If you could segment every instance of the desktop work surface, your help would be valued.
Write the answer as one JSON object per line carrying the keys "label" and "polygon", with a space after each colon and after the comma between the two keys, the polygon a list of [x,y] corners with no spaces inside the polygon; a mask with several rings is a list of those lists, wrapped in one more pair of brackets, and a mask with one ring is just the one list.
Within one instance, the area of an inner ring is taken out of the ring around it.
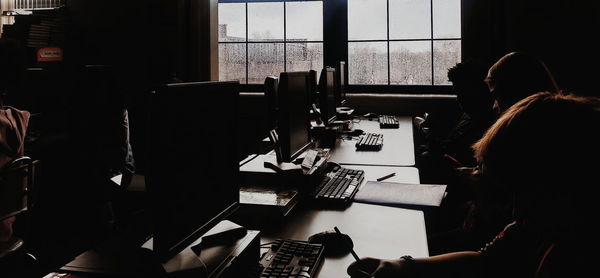
{"label": "desktop work surface", "polygon": [[355,120],[353,124],[353,129],[360,129],[367,133],[378,133],[383,134],[383,145],[380,151],[357,151],[355,145],[358,140],[344,138],[336,140],[336,144],[332,151],[330,160],[340,164],[357,165],[396,166],[415,166],[414,146],[412,117],[397,117],[399,124],[399,128],[395,129],[381,129],[377,120],[362,119],[359,121]]}
{"label": "desktop work surface", "polygon": [[[360,256],[394,259],[406,254],[410,254],[414,257],[427,257],[428,253],[424,216],[422,211],[357,203],[353,203],[345,211],[333,210],[320,210],[316,209],[296,210],[285,222],[280,228],[272,230],[266,229],[262,231],[261,244],[269,243],[277,239],[288,239],[307,240],[309,236],[323,231],[332,230],[336,226],[344,233],[350,236],[354,244],[354,250]],[[346,269],[355,260],[350,253],[341,257],[326,257],[322,266],[317,277],[346,277]]]}
{"label": "desktop work surface", "polygon": [[[350,236],[354,244],[354,250],[360,256],[366,256],[391,259],[398,258],[403,255],[410,255],[414,257],[428,257],[428,247],[424,215],[423,211],[359,203],[353,203],[344,209],[326,209],[315,207],[305,203],[299,206],[283,219],[274,221],[269,220],[270,224],[259,226],[261,244],[270,243],[277,239],[286,239],[307,240],[311,235],[338,227],[344,233]],[[348,168],[362,170],[366,173],[362,186],[368,181],[372,181],[393,173],[395,175],[385,180],[391,182],[419,183],[418,169],[413,167],[372,166],[360,165],[343,165]],[[346,277],[346,269],[354,260],[350,253],[339,257],[325,257],[322,265],[317,272],[317,277]],[[78,272],[82,269],[74,269],[73,261],[61,270]],[[99,274],[95,269],[87,270],[90,275],[82,275],[82,277],[93,277]],[[244,221],[253,221],[253,219],[244,219],[239,223],[233,214],[231,220],[244,226]],[[89,253],[79,259],[90,258]],[[257,215],[257,220],[265,216]]]}
{"label": "desktop work surface", "polygon": [[[424,215],[424,211],[359,203],[353,203],[345,209],[324,209],[307,205],[300,206],[284,219],[272,225],[261,227],[261,244],[266,244],[278,239],[284,239],[307,240],[311,235],[338,227],[342,232],[349,235],[353,242],[355,252],[360,256],[394,259],[404,255],[410,255],[414,257],[424,257],[429,256]],[[393,173],[396,174],[385,181],[391,182],[419,183],[419,176],[418,169],[413,167],[400,167],[353,165],[343,165],[347,168],[365,170],[365,178],[362,184]],[[326,257],[321,268],[317,273],[317,277],[347,277],[346,269],[355,260],[350,253],[340,257]]]}

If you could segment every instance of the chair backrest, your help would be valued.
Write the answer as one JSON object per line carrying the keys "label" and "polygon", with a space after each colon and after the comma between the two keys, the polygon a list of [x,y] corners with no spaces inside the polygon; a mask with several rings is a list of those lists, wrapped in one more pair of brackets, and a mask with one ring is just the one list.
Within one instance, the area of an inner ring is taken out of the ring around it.
{"label": "chair backrest", "polygon": [[22,156],[11,161],[0,170],[0,219],[4,219],[18,214],[33,207],[35,198],[33,197],[33,193],[36,189],[34,185],[35,167],[40,161],[35,161],[26,156]]}

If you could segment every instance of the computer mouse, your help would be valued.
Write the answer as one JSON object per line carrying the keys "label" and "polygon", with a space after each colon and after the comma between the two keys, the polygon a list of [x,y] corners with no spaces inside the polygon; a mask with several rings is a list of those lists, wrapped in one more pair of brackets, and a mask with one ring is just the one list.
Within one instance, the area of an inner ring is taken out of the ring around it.
{"label": "computer mouse", "polygon": [[348,134],[348,135],[353,136],[359,136],[365,133],[364,130],[360,129],[355,129],[351,131]]}
{"label": "computer mouse", "polygon": [[338,163],[333,161],[327,161],[326,168],[326,172],[337,172],[341,167],[342,166]]}
{"label": "computer mouse", "polygon": [[327,256],[340,256],[348,254],[353,247],[353,243],[350,237],[346,234],[340,233],[331,230],[317,233],[310,236],[307,240],[311,243],[324,245],[324,254]]}

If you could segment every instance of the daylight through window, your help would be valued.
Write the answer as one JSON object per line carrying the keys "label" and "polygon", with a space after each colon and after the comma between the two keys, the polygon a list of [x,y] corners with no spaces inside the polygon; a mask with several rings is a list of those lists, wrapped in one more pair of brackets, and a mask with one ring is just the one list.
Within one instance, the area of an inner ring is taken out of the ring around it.
{"label": "daylight through window", "polygon": [[273,75],[278,76],[281,71],[306,71],[311,69],[320,70],[323,66],[323,1],[307,1],[249,2],[222,1],[219,5],[219,80],[238,80],[243,84],[262,84],[266,76]]}
{"label": "daylight through window", "polygon": [[461,0],[348,0],[348,60],[349,84],[433,85],[448,85],[447,69],[461,61]]}

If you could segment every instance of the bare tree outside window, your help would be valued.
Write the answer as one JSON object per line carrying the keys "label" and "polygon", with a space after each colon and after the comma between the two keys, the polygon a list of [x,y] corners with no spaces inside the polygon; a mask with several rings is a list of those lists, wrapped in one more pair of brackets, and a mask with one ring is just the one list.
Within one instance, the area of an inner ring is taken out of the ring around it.
{"label": "bare tree outside window", "polygon": [[387,46],[385,42],[351,42],[348,47],[348,54],[349,64],[354,66],[349,72],[349,79],[350,83],[359,84],[387,84]]}
{"label": "bare tree outside window", "polygon": [[268,75],[277,75],[284,71],[306,71],[311,69],[320,70],[323,66],[323,1],[282,1],[275,2],[219,3],[219,46],[220,80],[238,80],[243,84],[261,84]]}
{"label": "bare tree outside window", "polygon": [[427,85],[449,85],[447,78],[447,69],[461,61],[461,43],[460,0],[348,0],[348,54],[349,84],[356,84]]}

